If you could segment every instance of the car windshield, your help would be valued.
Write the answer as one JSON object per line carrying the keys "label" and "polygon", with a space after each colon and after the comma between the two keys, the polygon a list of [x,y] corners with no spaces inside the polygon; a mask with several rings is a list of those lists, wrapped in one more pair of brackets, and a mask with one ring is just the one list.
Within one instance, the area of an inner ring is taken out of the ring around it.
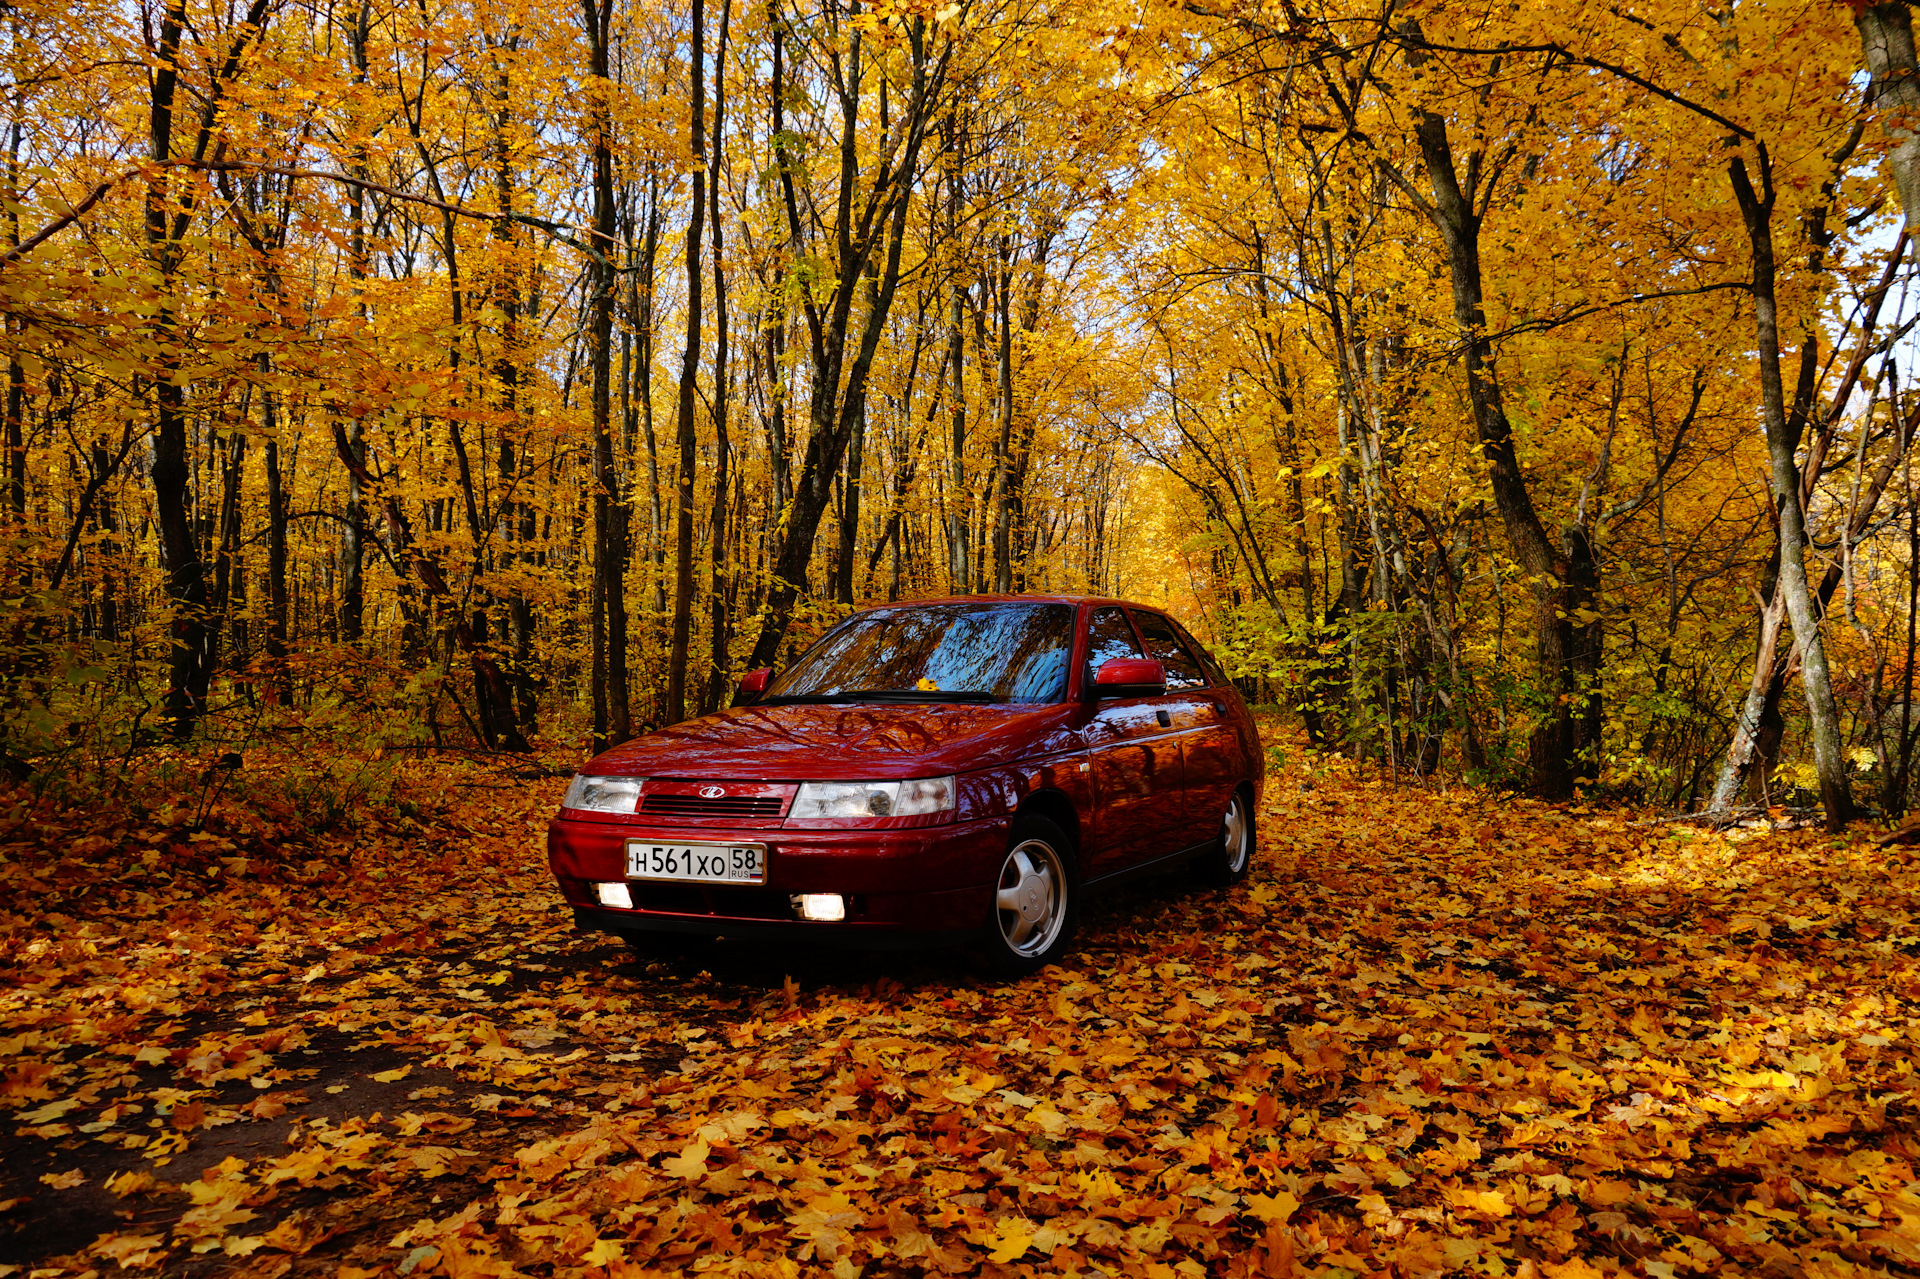
{"label": "car windshield", "polygon": [[878,610],[856,615],[826,635],[771,684],[761,703],[890,701],[919,702],[1052,702],[1064,699],[1075,612],[1069,604],[1031,602],[951,603]]}

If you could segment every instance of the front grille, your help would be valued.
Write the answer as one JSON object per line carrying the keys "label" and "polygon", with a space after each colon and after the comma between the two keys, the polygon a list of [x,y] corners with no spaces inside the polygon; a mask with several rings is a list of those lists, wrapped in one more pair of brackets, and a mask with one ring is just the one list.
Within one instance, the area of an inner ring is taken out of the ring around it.
{"label": "front grille", "polygon": [[636,909],[681,914],[709,914],[705,895],[698,886],[675,884],[643,884],[630,881],[629,885]]}
{"label": "front grille", "polygon": [[629,881],[635,907],[639,910],[686,915],[708,915],[726,918],[772,920],[791,920],[793,916],[789,895],[785,890],[739,887],[705,887],[687,884],[666,884]]}
{"label": "front grille", "polygon": [[684,817],[775,818],[781,815],[786,800],[779,796],[762,797],[730,796],[707,798],[696,795],[672,794],[649,794],[644,797],[640,811],[642,815]]}

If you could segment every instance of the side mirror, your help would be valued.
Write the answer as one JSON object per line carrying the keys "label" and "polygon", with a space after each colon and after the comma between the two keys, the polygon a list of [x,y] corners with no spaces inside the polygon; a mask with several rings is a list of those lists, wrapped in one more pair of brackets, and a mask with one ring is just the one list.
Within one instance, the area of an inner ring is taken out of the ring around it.
{"label": "side mirror", "polygon": [[1149,696],[1165,693],[1166,679],[1164,665],[1157,660],[1136,658],[1116,658],[1106,662],[1095,672],[1094,689],[1096,697]]}
{"label": "side mirror", "polygon": [[763,693],[769,685],[772,675],[772,668],[760,668],[748,672],[740,679],[739,690],[742,697],[756,697]]}

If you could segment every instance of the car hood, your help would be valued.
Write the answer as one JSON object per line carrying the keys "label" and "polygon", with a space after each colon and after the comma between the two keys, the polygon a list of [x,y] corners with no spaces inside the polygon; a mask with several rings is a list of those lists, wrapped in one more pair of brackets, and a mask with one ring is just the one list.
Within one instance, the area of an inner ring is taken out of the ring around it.
{"label": "car hood", "polygon": [[1078,708],[1071,705],[914,704],[910,705],[787,705],[734,707],[650,733],[598,755],[581,771],[603,774],[725,780],[844,780],[900,778],[969,772],[1033,756],[1071,750],[1080,744],[1072,726]]}

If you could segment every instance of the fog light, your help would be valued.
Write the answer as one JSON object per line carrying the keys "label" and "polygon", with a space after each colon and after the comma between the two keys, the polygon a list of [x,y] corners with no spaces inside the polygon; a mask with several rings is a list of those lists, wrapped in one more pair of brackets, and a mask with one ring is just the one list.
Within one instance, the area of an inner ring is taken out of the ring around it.
{"label": "fog light", "polygon": [[800,919],[819,922],[839,922],[846,918],[845,900],[840,894],[795,894],[791,899]]}
{"label": "fog light", "polygon": [[603,882],[594,884],[600,905],[626,909],[633,909],[633,902],[629,886],[624,882]]}

